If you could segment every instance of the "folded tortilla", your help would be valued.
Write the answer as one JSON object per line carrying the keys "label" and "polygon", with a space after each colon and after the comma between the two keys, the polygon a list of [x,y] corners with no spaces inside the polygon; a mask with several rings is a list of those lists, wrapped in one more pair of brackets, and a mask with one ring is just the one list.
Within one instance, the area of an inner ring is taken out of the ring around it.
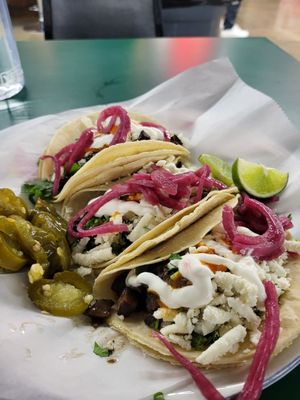
{"label": "folded tortilla", "polygon": [[[94,288],[95,296],[102,299],[111,299],[116,300],[116,295],[110,288],[113,281],[122,271],[131,270],[142,265],[150,265],[169,258],[170,254],[174,253],[178,253],[196,244],[217,225],[222,221],[222,215],[223,203],[176,235],[148,251],[116,268],[106,268],[98,277],[95,282]],[[291,258],[285,266],[290,271],[291,287],[279,298],[280,308],[280,313],[281,331],[273,355],[273,357],[289,346],[300,334],[300,257],[295,258]],[[145,324],[143,320],[145,315],[142,313],[125,318],[123,321],[117,314],[113,314],[108,321],[109,325],[127,336],[132,343],[154,358],[165,360],[173,364],[178,364],[161,342],[151,336],[152,329]],[[188,351],[183,349],[175,345],[178,351],[197,366],[202,368],[218,368],[238,365],[247,361],[253,357],[255,351],[255,347],[250,341],[247,336],[245,341],[239,344],[239,350],[234,354],[228,353],[212,364],[204,365],[195,362],[195,359],[203,352],[194,350]],[[236,199],[231,199],[225,203],[232,206],[236,205]]]}
{"label": "folded tortilla", "polygon": [[122,252],[112,260],[104,262],[94,263],[89,266],[95,269],[102,269],[106,267],[106,271],[114,270],[134,259],[159,244],[164,242],[178,233],[193,223],[216,207],[232,199],[237,203],[237,188],[233,187],[228,189],[217,191],[212,191],[203,199],[199,202],[181,210],[147,232],[135,241]]}
{"label": "folded tortilla", "polygon": [[[60,202],[71,197],[77,191],[95,186],[106,184],[112,181],[129,175],[137,171],[149,162],[155,162],[173,156],[179,157],[183,160],[189,156],[189,151],[181,145],[176,145],[170,142],[154,140],[141,140],[143,141],[127,142],[118,144],[103,149],[94,156],[75,173],[67,182],[61,191],[56,197],[55,201]],[[75,142],[80,136],[83,130],[90,126],[95,126],[99,113],[98,111],[70,122],[59,129],[52,139],[43,154],[53,156],[65,146]],[[51,179],[54,169],[52,160],[47,159],[39,162],[39,178],[43,180],[47,179]],[[130,112],[130,117],[136,121],[151,121],[148,117]]]}

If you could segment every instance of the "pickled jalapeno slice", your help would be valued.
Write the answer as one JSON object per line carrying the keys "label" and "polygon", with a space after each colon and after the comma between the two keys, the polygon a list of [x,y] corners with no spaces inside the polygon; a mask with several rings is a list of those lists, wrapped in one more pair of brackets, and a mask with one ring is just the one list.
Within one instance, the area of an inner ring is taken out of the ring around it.
{"label": "pickled jalapeno slice", "polygon": [[13,215],[18,215],[23,218],[26,219],[28,216],[28,211],[27,206],[24,200],[19,197],[15,195],[13,191],[7,188],[1,188],[0,191],[0,215],[9,216],[15,214]]}
{"label": "pickled jalapeno slice", "polygon": [[28,291],[29,296],[32,301],[40,310],[48,312],[56,316],[60,316],[69,317],[79,315],[83,313],[87,309],[89,304],[92,299],[92,287],[87,281],[75,272],[65,271],[64,272],[56,273],[53,279],[40,279],[29,286]]}
{"label": "pickled jalapeno slice", "polygon": [[28,260],[24,255],[20,248],[19,249],[18,243],[5,234],[0,232],[0,267],[6,270],[13,271],[18,271],[24,267],[28,261]]}

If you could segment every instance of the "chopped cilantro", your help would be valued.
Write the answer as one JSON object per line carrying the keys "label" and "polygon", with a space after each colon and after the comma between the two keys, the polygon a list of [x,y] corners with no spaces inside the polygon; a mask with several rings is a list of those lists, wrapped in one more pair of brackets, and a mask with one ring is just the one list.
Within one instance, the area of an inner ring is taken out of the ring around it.
{"label": "chopped cilantro", "polygon": [[101,225],[109,221],[109,218],[104,216],[100,216],[102,217],[93,217],[85,224],[85,228],[88,229],[93,228],[93,227]]}
{"label": "chopped cilantro", "polygon": [[172,253],[169,258],[170,261],[173,260],[181,259],[183,257],[177,253]]}
{"label": "chopped cilantro", "polygon": [[205,336],[197,333],[195,332],[192,333],[192,339],[191,344],[192,348],[196,350],[201,351],[205,350],[208,346],[215,342],[220,337],[218,332],[216,331],[213,332]]}
{"label": "chopped cilantro", "polygon": [[113,352],[113,350],[106,348],[101,347],[97,342],[94,342],[94,346],[93,350],[94,354],[95,354],[101,357],[106,357],[110,356]]}
{"label": "chopped cilantro", "polygon": [[151,328],[152,329],[158,331],[160,330],[162,322],[162,319],[157,319],[150,314],[149,316],[148,314],[144,320],[145,324]]}
{"label": "chopped cilantro", "polygon": [[70,170],[70,175],[74,175],[81,167],[81,165],[77,162],[75,162],[72,166]]}
{"label": "chopped cilantro", "polygon": [[160,329],[161,324],[161,320],[160,320],[153,318],[153,322],[152,320],[149,324],[149,327],[156,331],[159,331]]}
{"label": "chopped cilantro", "polygon": [[164,394],[162,392],[158,392],[153,395],[153,400],[165,400]]}
{"label": "chopped cilantro", "polygon": [[290,212],[287,217],[288,218],[292,221],[292,214]]}
{"label": "chopped cilantro", "polygon": [[31,202],[35,204],[39,197],[40,198],[50,200],[52,199],[52,194],[53,182],[46,180],[34,180],[36,181],[31,181],[23,184],[22,188],[22,192],[26,194]]}

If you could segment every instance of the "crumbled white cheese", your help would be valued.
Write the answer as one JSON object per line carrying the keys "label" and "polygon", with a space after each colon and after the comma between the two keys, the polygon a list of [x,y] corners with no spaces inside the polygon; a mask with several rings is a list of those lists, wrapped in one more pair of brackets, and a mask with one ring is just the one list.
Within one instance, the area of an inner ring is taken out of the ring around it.
{"label": "crumbled white cheese", "polygon": [[206,321],[210,322],[216,325],[220,325],[230,320],[231,316],[232,315],[228,312],[214,306],[210,305],[206,306],[203,312],[203,320]]}
{"label": "crumbled white cheese", "polygon": [[210,304],[210,305],[215,306],[217,306],[226,304],[227,300],[227,298],[223,293],[221,294],[217,294],[214,298]]}
{"label": "crumbled white cheese", "polygon": [[250,332],[250,342],[254,344],[256,346],[258,344],[261,334],[261,332],[257,329],[255,330]]}
{"label": "crumbled white cheese", "polygon": [[228,304],[232,310],[236,312],[237,314],[243,318],[244,318],[249,322],[252,329],[258,327],[261,321],[261,320],[254,312],[252,308],[248,305],[241,302],[240,299],[231,297],[227,299]]}
{"label": "crumbled white cheese", "polygon": [[197,333],[201,334],[205,336],[212,332],[216,330],[217,326],[216,324],[209,321],[200,320],[197,324],[196,324],[194,329],[196,333]]}
{"label": "crumbled white cheese", "polygon": [[92,273],[92,268],[81,266],[80,267],[76,269],[76,272],[82,277],[84,277]]}
{"label": "crumbled white cheese", "polygon": [[210,364],[220,359],[224,355],[229,352],[233,352],[237,351],[236,344],[243,342],[245,338],[247,333],[246,328],[241,325],[238,325],[230,330],[216,341],[206,350],[202,353],[196,358],[196,362],[206,365]]}
{"label": "crumbled white cheese", "polygon": [[112,248],[110,247],[106,247],[108,248],[101,248],[99,249],[95,248],[88,252],[84,253],[79,253],[73,254],[73,261],[78,264],[83,266],[87,266],[87,267],[91,265],[110,260],[115,256],[112,252]]}
{"label": "crumbled white cheese", "polygon": [[93,295],[89,294],[87,294],[83,299],[86,304],[90,304],[91,303],[93,299]]}
{"label": "crumbled white cheese", "polygon": [[257,302],[257,287],[245,279],[228,272],[217,271],[215,275],[215,280],[219,288],[224,292],[225,296],[232,296],[235,294],[239,294],[243,302],[251,306],[255,306]]}
{"label": "crumbled white cheese", "polygon": [[28,277],[29,281],[31,284],[38,280],[42,278],[44,274],[44,270],[42,266],[38,263],[34,263],[36,264],[32,264],[30,269],[28,272]]}
{"label": "crumbled white cheese", "polygon": [[191,321],[184,312],[180,312],[175,316],[174,320],[174,324],[171,324],[161,328],[160,332],[164,335],[167,336],[170,334],[191,334],[194,328],[192,323],[191,322]]}
{"label": "crumbled white cheese", "polygon": [[131,232],[126,238],[132,242],[136,241],[136,240],[150,230],[150,225],[155,219],[152,214],[146,213],[139,221]]}
{"label": "crumbled white cheese", "polygon": [[168,337],[168,340],[173,343],[178,345],[182,348],[186,350],[191,350],[191,344],[190,340],[186,340],[186,338],[180,335],[172,334],[171,333]]}

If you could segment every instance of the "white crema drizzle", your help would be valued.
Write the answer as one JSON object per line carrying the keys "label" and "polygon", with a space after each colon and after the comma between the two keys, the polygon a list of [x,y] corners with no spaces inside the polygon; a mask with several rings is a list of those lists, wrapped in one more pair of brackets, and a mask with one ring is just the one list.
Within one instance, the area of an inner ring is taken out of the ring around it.
{"label": "white crema drizzle", "polygon": [[193,308],[200,308],[206,306],[213,300],[214,290],[212,282],[213,273],[206,264],[225,265],[230,271],[230,272],[243,278],[257,287],[257,291],[258,301],[263,303],[266,297],[264,286],[260,279],[255,265],[255,261],[250,257],[245,257],[237,263],[224,257],[212,254],[202,254],[197,253],[193,254],[186,254],[178,262],[178,270],[182,276],[192,282],[192,285],[180,288],[173,288],[155,274],[148,272],[143,272],[136,276],[132,270],[126,280],[126,286],[137,287],[143,284],[148,285],[148,290],[156,293],[167,307],[175,309],[180,307]]}
{"label": "white crema drizzle", "polygon": [[176,309],[182,307],[193,308],[202,307],[208,304],[213,298],[214,291],[211,279],[212,279],[213,275],[212,271],[205,265],[200,265],[199,260],[190,254],[185,254],[178,263],[178,269],[181,275],[193,283],[191,285],[180,288],[173,288],[156,275],[148,272],[140,273],[137,277],[133,272],[128,275],[126,282],[127,286],[136,287],[144,284],[148,286],[148,290],[157,293],[164,304],[170,308]]}

